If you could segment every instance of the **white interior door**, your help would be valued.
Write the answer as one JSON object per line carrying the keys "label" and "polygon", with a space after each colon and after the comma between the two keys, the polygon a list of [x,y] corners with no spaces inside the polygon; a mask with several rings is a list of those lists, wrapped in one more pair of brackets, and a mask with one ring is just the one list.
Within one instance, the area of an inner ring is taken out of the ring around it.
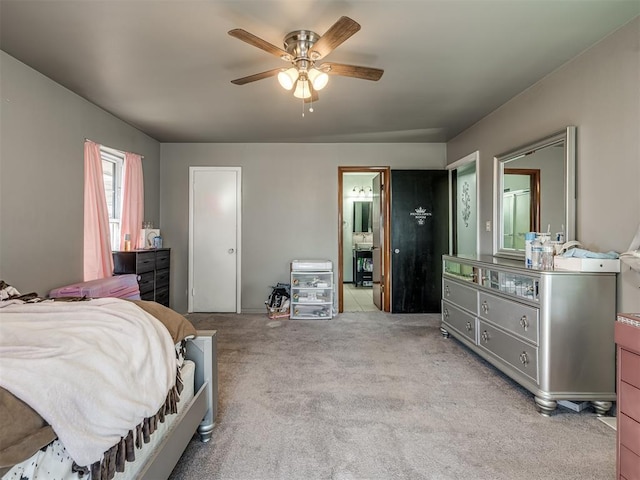
{"label": "white interior door", "polygon": [[240,254],[241,198],[241,167],[190,167],[189,237],[189,267],[188,312],[241,312],[240,296]]}

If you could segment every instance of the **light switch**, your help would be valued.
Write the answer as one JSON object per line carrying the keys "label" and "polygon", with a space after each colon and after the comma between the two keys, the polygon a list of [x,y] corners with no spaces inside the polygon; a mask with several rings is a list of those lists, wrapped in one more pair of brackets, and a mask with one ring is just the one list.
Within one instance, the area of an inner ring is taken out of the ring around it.
{"label": "light switch", "polygon": [[487,232],[491,232],[491,220],[487,220],[485,224],[485,229]]}

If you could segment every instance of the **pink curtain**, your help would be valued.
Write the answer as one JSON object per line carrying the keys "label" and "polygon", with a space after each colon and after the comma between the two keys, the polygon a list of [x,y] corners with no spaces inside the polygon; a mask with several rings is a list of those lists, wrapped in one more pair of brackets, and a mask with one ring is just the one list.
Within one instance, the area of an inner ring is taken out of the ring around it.
{"label": "pink curtain", "polygon": [[84,249],[83,253],[84,281],[88,281],[112,276],[113,270],[113,261],[110,240],[110,230],[106,197],[104,189],[102,163],[99,144],[89,141],[85,141],[84,148]]}
{"label": "pink curtain", "polygon": [[120,250],[125,250],[125,235],[130,234],[131,250],[140,247],[140,237],[144,212],[144,194],[143,183],[142,156],[126,152],[125,157],[123,171],[123,187],[122,210],[121,227]]}

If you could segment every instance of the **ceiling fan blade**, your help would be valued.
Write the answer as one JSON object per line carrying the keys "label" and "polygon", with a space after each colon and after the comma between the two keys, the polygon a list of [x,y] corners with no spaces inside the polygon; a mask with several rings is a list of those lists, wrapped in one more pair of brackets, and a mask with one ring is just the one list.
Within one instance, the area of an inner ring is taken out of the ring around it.
{"label": "ceiling fan blade", "polygon": [[292,61],[291,55],[284,50],[252,34],[242,29],[238,29],[229,30],[228,34],[251,45],[259,48],[284,60],[288,61]]}
{"label": "ceiling fan blade", "polygon": [[259,80],[277,75],[283,68],[277,68],[270,70],[266,71],[252,75],[236,79],[230,82],[237,85],[242,85]]}
{"label": "ceiling fan blade", "polygon": [[361,26],[349,17],[343,16],[335,23],[328,30],[312,47],[310,56],[314,60],[316,60],[326,56],[338,46],[354,34],[360,30]]}
{"label": "ceiling fan blade", "polygon": [[358,78],[367,80],[376,81],[380,79],[384,72],[384,70],[375,68],[335,63],[324,63],[317,68],[331,75],[337,75]]}

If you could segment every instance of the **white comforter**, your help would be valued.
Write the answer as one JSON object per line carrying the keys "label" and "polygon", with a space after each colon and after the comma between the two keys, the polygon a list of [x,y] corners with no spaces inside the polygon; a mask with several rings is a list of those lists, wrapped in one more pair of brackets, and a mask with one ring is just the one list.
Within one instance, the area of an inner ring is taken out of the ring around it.
{"label": "white comforter", "polygon": [[0,385],[31,406],[51,425],[73,459],[81,467],[102,460],[102,455],[145,418],[154,415],[165,401],[167,393],[175,382],[176,358],[173,340],[162,323],[129,301],[113,298],[105,298],[82,302],[48,302],[29,304],[0,304]]}

